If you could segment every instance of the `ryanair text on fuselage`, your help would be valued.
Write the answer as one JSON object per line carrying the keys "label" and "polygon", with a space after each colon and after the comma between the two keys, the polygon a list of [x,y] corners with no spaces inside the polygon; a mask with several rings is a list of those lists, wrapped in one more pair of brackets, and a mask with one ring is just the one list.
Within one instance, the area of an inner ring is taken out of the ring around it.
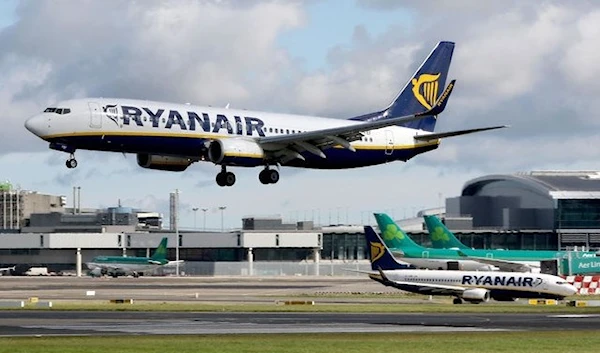
{"label": "ryanair text on fuselage", "polygon": [[542,283],[542,279],[538,278],[530,277],[500,276],[480,275],[482,276],[468,275],[463,275],[462,280],[462,285],[486,285],[505,286],[528,287],[537,287]]}
{"label": "ryanair text on fuselage", "polygon": [[[250,117],[233,116],[233,124],[228,117],[222,114],[216,114],[213,118],[207,113],[203,112],[199,114],[193,111],[188,111],[183,114],[176,110],[157,109],[156,111],[146,107],[140,107],[120,105],[107,105],[102,108],[104,114],[119,126],[119,118],[122,122],[122,125],[133,125],[143,127],[146,120],[154,128],[161,128],[170,129],[175,125],[179,126],[180,130],[194,131],[201,130],[205,132],[219,133],[221,129],[226,129],[228,134],[265,137],[263,129],[264,123],[260,118]],[[120,106],[121,114],[119,114],[119,108]]]}

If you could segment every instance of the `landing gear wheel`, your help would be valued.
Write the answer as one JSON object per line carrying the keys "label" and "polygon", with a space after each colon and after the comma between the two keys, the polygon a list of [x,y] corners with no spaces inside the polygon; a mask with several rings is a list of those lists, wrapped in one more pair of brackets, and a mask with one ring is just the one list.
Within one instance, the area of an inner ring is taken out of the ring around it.
{"label": "landing gear wheel", "polygon": [[259,173],[259,179],[262,184],[269,184],[269,181],[267,177],[268,169],[265,169]]}
{"label": "landing gear wheel", "polygon": [[223,187],[226,186],[225,175],[225,173],[221,172],[222,173],[218,173],[216,177],[216,182],[219,186]]}
{"label": "landing gear wheel", "polygon": [[461,304],[464,302],[459,298],[454,298],[453,300],[453,304]]}
{"label": "landing gear wheel", "polygon": [[223,171],[219,173],[218,173],[216,177],[216,181],[218,185],[223,187],[226,186],[232,186],[235,184],[236,180],[235,174],[231,172],[227,172]]}
{"label": "landing gear wheel", "polygon": [[274,184],[278,182],[279,178],[279,173],[277,170],[271,169],[264,169],[264,170],[260,172],[259,177],[260,182],[263,184]]}
{"label": "landing gear wheel", "polygon": [[227,172],[226,174],[225,172],[225,182],[226,186],[232,186],[235,184],[236,180],[235,174],[231,172]]}
{"label": "landing gear wheel", "polygon": [[77,161],[73,158],[69,159],[65,162],[67,168],[72,169],[77,167]]}

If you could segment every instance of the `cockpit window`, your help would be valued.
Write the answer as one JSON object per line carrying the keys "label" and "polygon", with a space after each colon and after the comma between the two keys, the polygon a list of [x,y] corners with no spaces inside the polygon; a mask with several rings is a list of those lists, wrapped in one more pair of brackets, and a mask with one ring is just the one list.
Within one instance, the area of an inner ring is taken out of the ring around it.
{"label": "cockpit window", "polygon": [[72,111],[71,110],[70,108],[59,108],[49,107],[44,110],[45,113],[54,113],[59,114],[61,115],[68,114]]}

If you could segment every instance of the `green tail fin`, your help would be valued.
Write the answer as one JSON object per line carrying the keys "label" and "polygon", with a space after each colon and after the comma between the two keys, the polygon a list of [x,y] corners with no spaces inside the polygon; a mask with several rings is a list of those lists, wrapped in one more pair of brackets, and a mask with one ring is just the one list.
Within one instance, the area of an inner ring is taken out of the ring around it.
{"label": "green tail fin", "polygon": [[165,260],[167,256],[167,245],[168,237],[163,237],[159,245],[154,252],[151,258],[153,260]]}
{"label": "green tail fin", "polygon": [[424,216],[425,223],[427,227],[432,244],[432,248],[445,249],[455,248],[460,249],[470,249],[468,247],[458,240],[454,234],[448,230],[444,224],[435,216]]}
{"label": "green tail fin", "polygon": [[379,213],[375,213],[374,215],[376,219],[384,242],[387,247],[391,249],[400,249],[409,247],[414,248],[423,248],[416,243],[403,231],[400,228],[387,214]]}

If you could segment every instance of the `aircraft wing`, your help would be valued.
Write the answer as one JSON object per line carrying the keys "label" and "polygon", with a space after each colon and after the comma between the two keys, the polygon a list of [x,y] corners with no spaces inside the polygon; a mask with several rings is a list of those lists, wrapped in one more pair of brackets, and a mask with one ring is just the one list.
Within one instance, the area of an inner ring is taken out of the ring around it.
{"label": "aircraft wing", "polygon": [[532,272],[534,268],[538,269],[541,267],[530,264],[526,264],[518,262],[506,260],[496,259],[481,257],[476,257],[465,255],[460,255],[471,260],[486,264],[492,265],[496,267],[501,271],[510,272]]}
{"label": "aircraft wing", "polygon": [[[532,272],[534,268],[538,269],[541,267],[531,264],[527,264],[520,262],[483,257],[471,256],[462,251],[458,250],[458,254],[462,257],[475,261],[483,263],[492,265],[498,267],[500,271],[517,272]],[[538,261],[545,261],[542,259]],[[548,260],[554,260],[552,259],[545,259]]]}
{"label": "aircraft wing", "polygon": [[184,260],[180,260],[176,261],[168,261],[168,262],[163,265],[165,266],[176,266],[178,264],[183,264],[184,262]]}
{"label": "aircraft wing", "polygon": [[323,149],[339,145],[354,152],[354,148],[349,143],[361,139],[363,132],[421,119],[426,117],[438,115],[444,110],[455,83],[453,79],[432,108],[424,112],[406,116],[389,118],[372,121],[368,121],[350,125],[293,134],[271,136],[260,138],[256,141],[266,150],[277,151],[281,152],[275,156],[285,162],[297,158],[303,159],[299,152],[307,151],[323,158],[326,158],[322,150]]}
{"label": "aircraft wing", "polygon": [[496,126],[481,128],[462,130],[451,131],[449,132],[435,133],[419,135],[414,137],[415,140],[422,141],[427,141],[436,140],[442,138],[463,135],[478,132],[505,128],[510,127],[507,125],[500,125]]}

